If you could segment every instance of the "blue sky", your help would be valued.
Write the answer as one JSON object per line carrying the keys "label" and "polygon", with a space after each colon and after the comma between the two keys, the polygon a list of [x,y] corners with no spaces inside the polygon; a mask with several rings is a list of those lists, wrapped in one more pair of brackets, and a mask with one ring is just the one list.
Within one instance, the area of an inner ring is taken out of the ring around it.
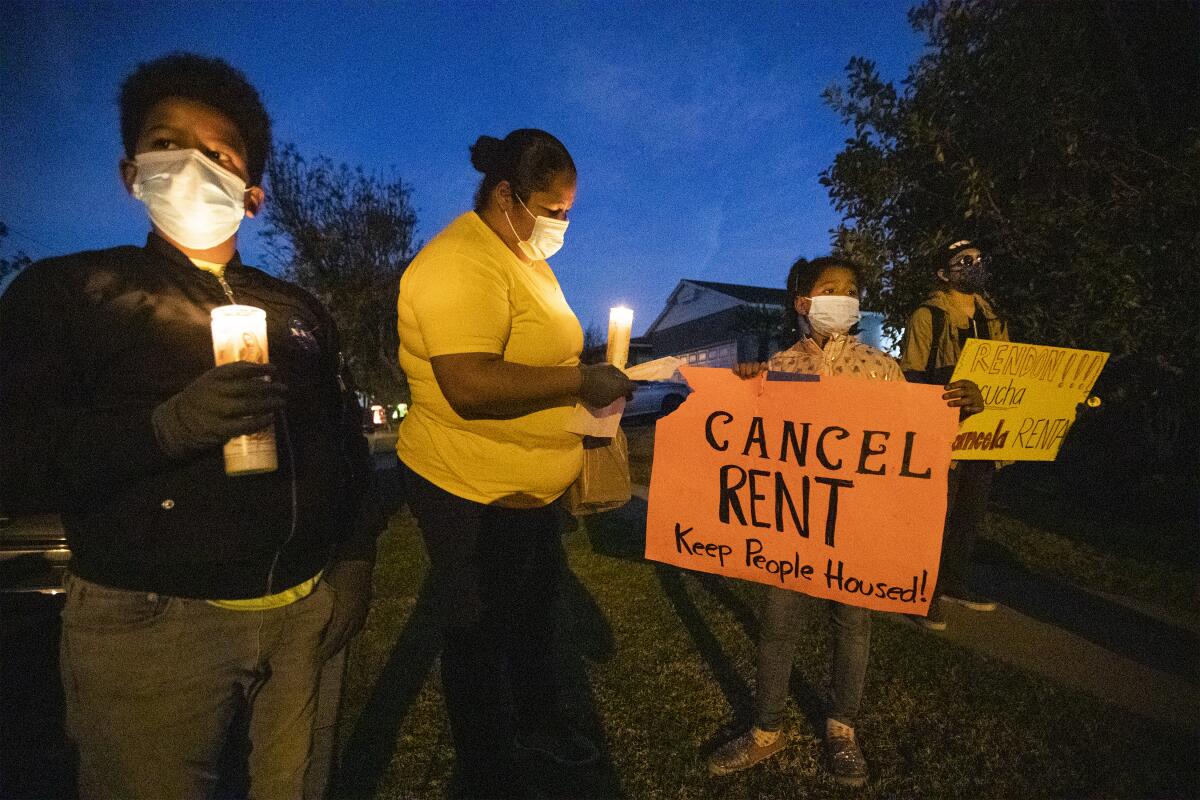
{"label": "blue sky", "polygon": [[[579,168],[579,188],[566,245],[551,263],[583,324],[605,322],[608,307],[622,301],[635,309],[635,332],[650,324],[681,277],[779,287],[793,258],[824,253],[837,218],[818,179],[848,133],[819,97],[855,54],[875,59],[885,77],[901,79],[922,45],[905,20],[906,2],[865,2],[525,3],[498,2],[337,4],[266,3],[45,4],[0,2],[0,108],[4,108],[0,136],[0,219],[11,227],[5,250],[22,249],[35,257],[142,240],[147,227],[144,209],[125,195],[116,175],[120,150],[115,99],[120,81],[136,63],[178,49],[223,57],[247,73],[264,96],[279,140],[294,142],[301,152],[397,173],[411,186],[421,238],[426,240],[469,207],[477,179],[466,150],[479,134],[502,135],[517,127],[542,127],[564,140]],[[243,225],[242,251],[249,262],[260,260],[256,221]]]}

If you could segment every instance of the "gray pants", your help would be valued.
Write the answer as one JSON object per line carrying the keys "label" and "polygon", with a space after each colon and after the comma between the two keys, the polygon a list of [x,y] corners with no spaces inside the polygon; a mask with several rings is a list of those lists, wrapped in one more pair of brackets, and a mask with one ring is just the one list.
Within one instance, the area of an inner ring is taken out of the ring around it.
{"label": "gray pants", "polygon": [[829,606],[833,624],[834,639],[830,705],[826,716],[852,727],[861,702],[869,654],[871,613],[869,609],[828,601],[820,601],[792,591],[771,587],[768,591],[760,618],[760,630],[757,651],[757,673],[755,723],[761,730],[776,731],[781,727],[795,651],[805,632],[800,625],[799,613],[805,602],[821,602]]}
{"label": "gray pants", "polygon": [[333,609],[332,592],[321,582],[308,598],[278,609],[250,612],[219,609],[204,601],[115,589],[68,575],[61,644],[61,669],[66,701],[66,726],[80,753],[79,784],[81,798],[168,798],[183,800],[210,797],[217,782],[217,765],[234,715],[243,703],[249,708],[250,794],[252,798],[301,798],[312,742],[319,669],[315,653]]}

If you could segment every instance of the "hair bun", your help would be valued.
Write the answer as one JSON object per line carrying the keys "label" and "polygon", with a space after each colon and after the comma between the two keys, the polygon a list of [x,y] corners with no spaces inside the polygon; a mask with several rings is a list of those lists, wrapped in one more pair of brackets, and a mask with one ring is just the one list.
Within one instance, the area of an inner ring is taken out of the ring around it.
{"label": "hair bun", "polygon": [[500,158],[503,146],[503,142],[495,137],[484,135],[478,138],[476,142],[470,149],[472,166],[478,171],[486,175],[494,172],[500,165]]}

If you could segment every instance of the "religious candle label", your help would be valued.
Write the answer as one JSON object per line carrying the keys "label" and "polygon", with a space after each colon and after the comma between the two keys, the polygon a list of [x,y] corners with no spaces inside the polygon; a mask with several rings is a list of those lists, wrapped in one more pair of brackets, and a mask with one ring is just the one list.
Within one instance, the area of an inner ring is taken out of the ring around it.
{"label": "religious candle label", "polygon": [[[218,366],[238,361],[245,361],[264,364],[269,362],[265,311],[256,307],[239,305],[228,305],[215,308],[210,312],[215,361]],[[230,439],[223,447],[226,475],[248,475],[275,471],[278,467],[274,425],[262,430]]]}

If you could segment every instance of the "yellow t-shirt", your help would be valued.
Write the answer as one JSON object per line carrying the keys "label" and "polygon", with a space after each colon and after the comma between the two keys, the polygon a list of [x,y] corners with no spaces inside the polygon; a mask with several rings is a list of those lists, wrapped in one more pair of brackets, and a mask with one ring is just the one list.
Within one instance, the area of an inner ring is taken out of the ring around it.
{"label": "yellow t-shirt", "polygon": [[399,429],[397,455],[413,471],[448,492],[475,502],[520,507],[545,505],[559,497],[578,476],[582,462],[581,436],[566,429],[572,408],[566,404],[507,419],[465,420],[453,411],[435,380],[430,357],[473,352],[500,354],[506,361],[533,366],[576,366],[583,342],[583,332],[547,262],[524,263],[514,255],[473,210],[457,218],[422,249],[401,278],[398,303],[399,362],[410,384],[412,407]]}

